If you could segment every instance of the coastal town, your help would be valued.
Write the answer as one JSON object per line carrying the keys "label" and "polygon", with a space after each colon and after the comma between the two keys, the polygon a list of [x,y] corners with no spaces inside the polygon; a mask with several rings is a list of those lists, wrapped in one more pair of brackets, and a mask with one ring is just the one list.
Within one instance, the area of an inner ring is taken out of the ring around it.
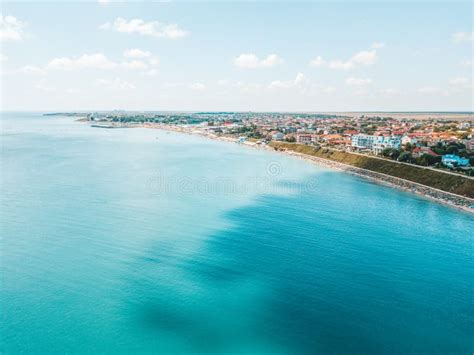
{"label": "coastal town", "polygon": [[403,163],[435,168],[474,177],[474,118],[472,114],[463,114],[453,117],[449,114],[425,115],[418,116],[407,114],[385,115],[363,114],[275,113],[231,112],[162,113],[148,112],[137,113],[114,111],[88,114],[86,120],[92,122],[95,127],[109,128],[120,127],[144,127],[153,128],[166,127],[176,130],[190,132],[211,137],[220,137],[251,145],[267,145],[272,142],[287,142],[377,157]]}

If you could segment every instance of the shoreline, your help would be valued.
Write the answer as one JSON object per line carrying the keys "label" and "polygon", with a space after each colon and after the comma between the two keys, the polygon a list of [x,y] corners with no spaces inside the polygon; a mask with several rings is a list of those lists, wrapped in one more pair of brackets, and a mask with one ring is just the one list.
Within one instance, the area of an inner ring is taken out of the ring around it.
{"label": "shoreline", "polygon": [[354,176],[360,177],[373,183],[385,186],[410,193],[453,208],[471,213],[474,213],[474,209],[468,206],[474,205],[474,199],[454,194],[421,184],[400,178],[360,168],[326,159],[310,156],[300,153],[288,151],[276,151],[283,154],[295,157],[317,165],[339,170]]}
{"label": "shoreline", "polygon": [[[254,143],[246,142],[239,145],[248,147],[265,150],[298,158],[319,166],[323,166],[342,171],[357,176],[374,183],[411,193],[437,203],[470,213],[474,215],[474,208],[469,206],[474,206],[474,199],[467,197],[458,195],[415,182],[373,171],[330,160],[301,153],[285,150],[277,150],[266,145],[260,146]],[[239,144],[236,140],[232,138],[208,134],[199,131],[177,126],[161,125],[148,125],[144,124],[137,127],[152,129],[160,129],[165,131],[174,132],[203,137],[208,139],[235,143]]]}

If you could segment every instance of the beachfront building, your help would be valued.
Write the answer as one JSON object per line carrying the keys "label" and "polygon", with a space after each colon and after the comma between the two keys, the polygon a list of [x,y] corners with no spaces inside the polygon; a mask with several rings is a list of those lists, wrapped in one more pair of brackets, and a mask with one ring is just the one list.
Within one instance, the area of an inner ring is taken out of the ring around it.
{"label": "beachfront building", "polygon": [[447,154],[442,157],[442,163],[446,166],[452,168],[456,166],[459,166],[464,167],[469,165],[469,160],[465,158],[463,158],[453,154]]}
{"label": "beachfront building", "polygon": [[352,136],[351,145],[354,148],[361,150],[370,150],[376,154],[380,154],[383,150],[387,148],[400,149],[401,145],[401,139],[399,136],[379,135],[380,136],[361,134],[356,135]]}
{"label": "beachfront building", "polygon": [[360,149],[367,149],[371,150],[375,141],[376,137],[372,135],[360,134],[358,134],[351,137],[351,144],[353,148]]}
{"label": "beachfront building", "polygon": [[343,136],[340,134],[325,134],[320,136],[320,138],[323,142],[333,145],[335,141],[339,141],[343,140]]}
{"label": "beachfront building", "polygon": [[296,139],[297,143],[304,144],[310,144],[316,142],[317,137],[316,134],[310,133],[297,133],[296,135]]}
{"label": "beachfront building", "polygon": [[389,148],[396,149],[400,149],[401,145],[401,138],[397,136],[377,136],[374,143],[373,144],[372,148],[372,152],[376,154],[381,154],[384,149]]}

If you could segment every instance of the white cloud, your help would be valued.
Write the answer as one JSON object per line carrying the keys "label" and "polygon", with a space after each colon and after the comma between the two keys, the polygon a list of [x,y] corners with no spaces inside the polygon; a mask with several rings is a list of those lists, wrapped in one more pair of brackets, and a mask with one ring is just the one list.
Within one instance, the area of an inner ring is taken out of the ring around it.
{"label": "white cloud", "polygon": [[336,88],[332,86],[325,86],[314,82],[302,73],[297,73],[296,77],[292,80],[275,80],[268,84],[266,88],[271,92],[278,90],[286,90],[287,93],[290,94],[302,95],[312,97],[315,95],[324,95],[333,94],[336,90]]}
{"label": "white cloud", "polygon": [[189,88],[193,90],[200,91],[202,91],[206,89],[206,86],[204,84],[197,82],[198,83],[193,83],[188,85]]}
{"label": "white cloud", "polygon": [[453,79],[452,79],[448,82],[452,85],[464,85],[470,82],[469,81],[467,78],[455,78]]}
{"label": "white cloud", "polygon": [[470,79],[462,77],[457,77],[459,78],[456,78],[449,80],[449,84],[450,84],[452,90],[461,89],[472,89],[473,87],[472,82]]}
{"label": "white cloud", "polygon": [[335,92],[336,90],[336,88],[331,86],[329,86],[324,88],[323,87],[323,92],[326,93],[330,94]]}
{"label": "white cloud", "polygon": [[151,57],[151,53],[147,51],[143,51],[139,49],[133,48],[134,49],[129,49],[125,51],[124,52],[124,57],[129,58],[140,59],[147,58]]}
{"label": "white cloud", "polygon": [[146,70],[148,67],[147,63],[144,62],[139,60],[132,60],[134,61],[125,62],[121,63],[121,66],[127,69],[136,70]]}
{"label": "white cloud", "polygon": [[165,82],[161,85],[165,88],[174,88],[179,87],[183,85],[182,83],[169,82]]}
{"label": "white cloud", "polygon": [[298,73],[294,81],[294,83],[296,86],[303,85],[307,83],[308,83],[308,79],[306,78],[304,74],[300,73]]}
{"label": "white cloud", "polygon": [[135,85],[133,84],[118,78],[116,78],[112,80],[106,79],[98,79],[96,82],[98,85],[108,89],[117,90],[132,90],[136,89]]}
{"label": "white cloud", "polygon": [[440,93],[441,91],[441,89],[437,87],[431,86],[426,86],[419,88],[417,91],[422,94],[433,94]]}
{"label": "white cloud", "polygon": [[38,67],[34,66],[27,65],[19,69],[18,72],[28,75],[44,75],[46,74],[45,70],[42,69]]}
{"label": "white cloud", "polygon": [[0,54],[0,62],[4,62],[8,61],[8,56],[4,55],[5,54]]}
{"label": "white cloud", "polygon": [[158,38],[178,39],[186,36],[190,33],[182,29],[181,29],[175,24],[168,24],[155,21],[146,22],[141,19],[132,19],[128,21],[123,18],[119,17],[113,22],[107,22],[100,26],[99,29],[106,30],[113,30],[122,33],[134,33],[146,36],[150,36]]}
{"label": "white cloud", "polygon": [[143,73],[144,75],[149,76],[155,76],[159,74],[159,71],[156,69],[151,69]]}
{"label": "white cloud", "polygon": [[257,68],[259,65],[259,60],[257,56],[253,54],[242,54],[234,60],[234,64],[239,67],[246,68]]}
{"label": "white cloud", "polygon": [[367,97],[371,96],[371,92],[364,88],[359,88],[355,90],[351,93],[354,96],[364,97],[363,96]]}
{"label": "white cloud", "polygon": [[57,89],[53,87],[49,85],[48,85],[44,79],[43,79],[35,85],[35,88],[38,90],[45,92],[52,92],[56,90]]}
{"label": "white cloud", "polygon": [[346,62],[338,60],[333,60],[328,63],[328,67],[331,69],[338,69],[345,70],[352,69],[354,66],[352,62],[350,61],[346,61]]}
{"label": "white cloud", "polygon": [[398,96],[402,94],[401,90],[388,88],[381,91],[381,94],[385,96]]}
{"label": "white cloud", "polygon": [[316,58],[310,61],[310,66],[315,67],[320,67],[326,64],[325,60],[320,56],[317,56]]}
{"label": "white cloud", "polygon": [[467,42],[473,42],[474,40],[474,32],[456,32],[458,33],[454,33],[452,37],[454,42],[458,43]]}
{"label": "white cloud", "polygon": [[268,87],[271,89],[285,89],[290,88],[295,84],[291,81],[287,81],[275,80],[270,83]]}
{"label": "white cloud", "polygon": [[160,62],[159,58],[155,57],[154,58],[150,58],[148,61],[151,66],[158,66]]}
{"label": "white cloud", "polygon": [[352,57],[350,61],[355,65],[360,65],[364,66],[373,65],[376,61],[377,59],[376,50],[373,50],[369,51],[361,51],[357,53]]}
{"label": "white cloud", "polygon": [[[116,62],[108,58],[103,53],[89,54],[84,54],[78,57],[63,57],[51,59],[46,68],[49,69],[63,70],[67,71],[92,69],[99,70],[110,70],[123,69],[141,71],[145,74],[150,75],[154,75],[158,72],[150,70],[159,65],[159,58],[151,56],[151,53],[138,50],[128,50],[124,54],[124,56],[130,59],[122,62]],[[134,59],[136,58],[143,58],[141,59]]]}
{"label": "white cloud", "polygon": [[246,95],[249,94],[254,96],[260,94],[262,90],[262,85],[255,83],[249,83],[247,84],[239,83],[239,88],[241,93]]}
{"label": "white cloud", "polygon": [[224,96],[229,94],[231,92],[227,89],[233,90],[231,89],[236,89],[239,93],[244,94],[258,95],[261,94],[263,88],[262,84],[256,83],[248,83],[241,81],[234,81],[226,79],[220,79],[215,82],[219,87],[218,96]]}
{"label": "white cloud", "polygon": [[372,80],[369,78],[360,78],[350,77],[346,79],[345,83],[350,86],[364,86],[368,85],[372,83]]}
{"label": "white cloud", "polygon": [[72,88],[70,88],[65,91],[69,94],[78,94],[82,92],[80,89]]}
{"label": "white cloud", "polygon": [[117,64],[109,60],[104,54],[100,53],[94,54],[85,54],[77,58],[71,58],[67,57],[55,58],[51,60],[48,64],[48,68],[54,69],[67,70],[90,69],[112,69],[118,66]]}
{"label": "white cloud", "polygon": [[15,17],[10,15],[4,16],[0,13],[0,39],[6,41],[10,40],[13,41],[22,40],[24,36],[24,30],[26,26],[26,23],[21,21]]}
{"label": "white cloud", "polygon": [[381,42],[375,42],[371,45],[371,49],[380,49],[385,47],[385,43]]}
{"label": "white cloud", "polygon": [[300,73],[298,73],[295,78],[294,80],[285,81],[277,80],[271,82],[268,86],[269,89],[285,89],[294,88],[296,87],[303,88],[309,84],[309,80],[304,74]]}
{"label": "white cloud", "polygon": [[266,67],[272,67],[282,63],[283,61],[279,56],[275,54],[272,54],[268,56],[268,57],[261,61],[261,66]]}
{"label": "white cloud", "polygon": [[[153,67],[157,67],[159,65],[160,61],[158,57],[154,57],[149,51],[143,51],[139,49],[133,48],[135,49],[129,49],[124,52],[124,58],[134,59],[131,61],[122,63],[121,65],[126,68],[130,69],[141,70],[146,70],[149,66]],[[147,72],[143,74],[147,75],[151,75],[151,76],[155,75],[159,72],[153,68]],[[146,60],[146,62],[143,61]]]}
{"label": "white cloud", "polygon": [[377,52],[376,48],[382,48],[384,44],[380,43],[374,43],[371,50],[365,50],[355,53],[350,59],[345,61],[341,60],[334,60],[326,61],[320,56],[316,57],[315,59],[310,62],[310,66],[318,67],[325,66],[331,69],[342,70],[347,70],[359,67],[366,66],[370,66],[376,63],[377,59]]}
{"label": "white cloud", "polygon": [[238,67],[251,69],[263,67],[272,67],[282,63],[283,61],[278,55],[274,54],[270,55],[264,59],[260,60],[255,54],[244,54],[246,53],[240,55],[234,59],[234,64]]}
{"label": "white cloud", "polygon": [[474,60],[465,60],[461,62],[461,65],[467,67],[473,67],[474,65]]}
{"label": "white cloud", "polygon": [[207,89],[206,85],[200,82],[189,83],[177,82],[166,82],[161,85],[165,88],[187,88],[196,91],[202,91]]}

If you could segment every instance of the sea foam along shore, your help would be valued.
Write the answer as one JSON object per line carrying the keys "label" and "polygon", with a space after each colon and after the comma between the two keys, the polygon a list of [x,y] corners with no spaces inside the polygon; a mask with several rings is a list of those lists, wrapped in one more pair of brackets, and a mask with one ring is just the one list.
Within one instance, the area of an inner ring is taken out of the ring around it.
{"label": "sea foam along shore", "polygon": [[[337,162],[331,160],[291,151],[285,150],[279,150],[277,151],[273,148],[266,145],[261,146],[250,142],[244,142],[242,145],[254,148],[267,150],[299,158],[312,163],[340,170],[369,180],[372,182],[409,192],[442,204],[474,214],[474,199],[458,195],[400,178]],[[201,136],[210,139],[236,143],[236,139],[214,135],[188,127],[158,124],[145,124],[140,126],[144,128],[150,128]]]}

